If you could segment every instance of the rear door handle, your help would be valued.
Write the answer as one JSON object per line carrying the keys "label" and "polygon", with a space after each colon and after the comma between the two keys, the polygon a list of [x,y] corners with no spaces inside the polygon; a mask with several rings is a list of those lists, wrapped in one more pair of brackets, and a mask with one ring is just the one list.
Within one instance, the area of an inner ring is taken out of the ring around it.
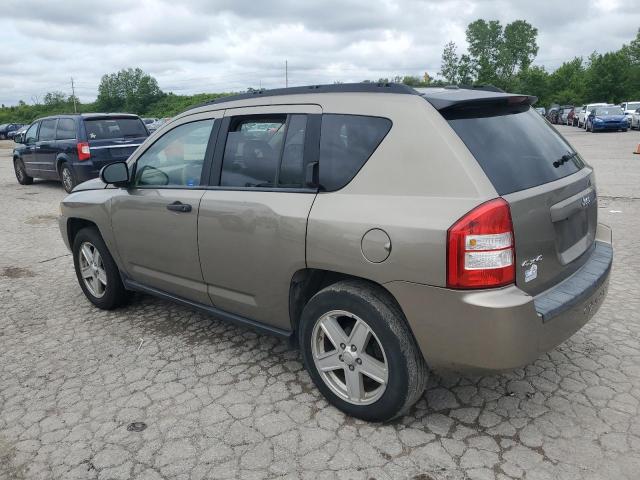
{"label": "rear door handle", "polygon": [[184,204],[180,201],[176,201],[166,206],[167,209],[171,211],[182,212],[184,213],[191,212],[192,208],[193,207],[189,204]]}

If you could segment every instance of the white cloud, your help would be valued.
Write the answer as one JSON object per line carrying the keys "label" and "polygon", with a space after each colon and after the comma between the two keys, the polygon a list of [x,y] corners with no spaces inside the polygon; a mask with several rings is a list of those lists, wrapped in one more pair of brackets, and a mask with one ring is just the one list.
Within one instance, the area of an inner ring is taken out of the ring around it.
{"label": "white cloud", "polygon": [[284,85],[284,61],[288,60],[290,85],[355,81],[400,75],[434,75],[439,71],[442,48],[451,39],[464,49],[466,25],[477,18],[498,19],[504,24],[517,19],[525,19],[538,28],[540,50],[535,63],[553,69],[575,56],[587,56],[594,50],[602,52],[616,49],[633,38],[640,23],[640,11],[632,1],[602,0],[584,0],[580,3],[551,0],[377,0],[328,0],[321,2],[290,0],[257,1],[253,0],[155,0],[86,2],[81,0],[4,0],[0,20],[3,47],[0,51],[0,103],[15,104],[20,99],[27,101],[53,90],[70,91],[70,76],[74,77],[79,96],[85,101],[94,100],[101,75],[127,67],[140,67],[157,78],[162,90],[186,93],[244,90],[248,87],[279,87]]}

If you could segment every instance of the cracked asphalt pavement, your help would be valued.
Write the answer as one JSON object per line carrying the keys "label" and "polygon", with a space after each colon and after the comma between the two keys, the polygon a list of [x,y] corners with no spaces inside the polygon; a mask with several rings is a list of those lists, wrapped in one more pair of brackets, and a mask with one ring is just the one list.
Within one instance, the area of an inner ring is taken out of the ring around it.
{"label": "cracked asphalt pavement", "polygon": [[326,403],[303,369],[299,353],[283,341],[220,322],[196,312],[147,296],[137,295],[129,307],[108,313],[94,308],[82,295],[57,227],[58,202],[65,196],[59,183],[38,181],[32,186],[18,186],[12,171],[10,141],[0,146],[0,479],[222,479],[226,478],[381,479],[443,480],[448,479],[638,479],[640,468],[640,156],[631,153],[640,141],[640,132],[590,134],[574,128],[559,127],[597,172],[600,221],[613,226],[615,258],[608,297],[594,319],[571,339],[525,368],[493,377],[431,376],[424,396],[406,416],[390,424],[372,424],[347,417]]}

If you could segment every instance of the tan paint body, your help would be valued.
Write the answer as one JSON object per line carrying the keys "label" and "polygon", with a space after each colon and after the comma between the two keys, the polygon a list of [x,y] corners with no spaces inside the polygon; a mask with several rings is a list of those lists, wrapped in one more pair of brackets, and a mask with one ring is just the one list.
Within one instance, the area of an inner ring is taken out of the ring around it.
{"label": "tan paint body", "polygon": [[[420,96],[358,93],[324,93],[250,99],[205,106],[184,113],[154,133],[129,159],[130,168],[153,142],[173,127],[195,120],[261,113],[339,113],[387,117],[394,123],[388,135],[351,182],[338,192],[300,193],[227,189],[220,187],[193,189],[138,189],[110,188],[72,193],[62,204],[61,228],[66,241],[68,218],[84,218],[96,223],[124,276],[177,296],[284,329],[292,329],[289,313],[289,290],[293,274],[305,268],[329,270],[368,279],[385,287],[399,303],[426,359],[432,367],[497,370],[521,366],[564,340],[589,319],[569,313],[566,320],[544,328],[533,307],[533,297],[515,286],[478,292],[446,290],[446,230],[468,211],[498,194],[472,155],[441,115]],[[372,262],[363,256],[363,236],[374,228],[385,231],[391,242],[390,254],[384,261]],[[184,215],[167,211],[163,206],[176,200],[194,205],[193,211]]]}

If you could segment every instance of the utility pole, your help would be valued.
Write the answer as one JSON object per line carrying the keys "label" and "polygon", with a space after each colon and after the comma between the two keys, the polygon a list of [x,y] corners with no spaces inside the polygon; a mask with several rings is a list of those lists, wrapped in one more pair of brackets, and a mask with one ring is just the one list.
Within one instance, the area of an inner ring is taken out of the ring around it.
{"label": "utility pole", "polygon": [[285,87],[288,88],[288,62],[289,61],[285,60]]}
{"label": "utility pole", "polygon": [[74,85],[74,81],[72,76],[71,78],[71,82],[72,94],[74,106],[74,113],[77,113],[76,99]]}

